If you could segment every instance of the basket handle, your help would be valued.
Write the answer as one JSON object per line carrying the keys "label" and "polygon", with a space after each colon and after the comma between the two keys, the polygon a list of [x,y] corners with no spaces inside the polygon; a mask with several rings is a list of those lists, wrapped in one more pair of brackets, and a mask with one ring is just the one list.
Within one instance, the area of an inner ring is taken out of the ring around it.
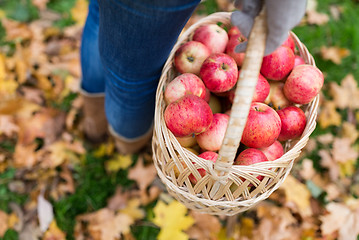
{"label": "basket handle", "polygon": [[219,155],[215,164],[214,163],[214,168],[217,180],[213,186],[210,193],[210,197],[216,199],[216,195],[219,196],[222,194],[218,192],[220,185],[225,184],[228,177],[228,174],[233,164],[234,160],[242,135],[246,122],[257,82],[265,49],[266,37],[267,33],[265,7],[263,7],[260,13],[255,19],[253,27],[250,34],[246,51],[245,58],[242,65],[231,110],[231,112],[228,124],[222,145],[219,151]]}

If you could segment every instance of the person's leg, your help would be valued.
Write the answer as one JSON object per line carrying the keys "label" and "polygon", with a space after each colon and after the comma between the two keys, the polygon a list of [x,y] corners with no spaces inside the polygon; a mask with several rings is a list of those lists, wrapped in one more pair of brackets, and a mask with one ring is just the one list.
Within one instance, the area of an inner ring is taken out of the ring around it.
{"label": "person's leg", "polygon": [[83,109],[84,119],[83,123],[85,136],[91,140],[91,141],[96,142],[103,140],[107,132],[107,123],[104,110],[105,80],[104,71],[101,63],[98,44],[99,22],[99,8],[97,0],[90,0],[88,15],[83,31],[80,53],[82,75],[81,88],[81,95],[84,100]]}
{"label": "person's leg", "polygon": [[162,0],[99,0],[100,12],[100,19],[99,40],[100,54],[105,71],[106,81],[106,89],[105,110],[111,128],[121,139],[129,142],[142,137],[150,130],[153,122],[155,98],[155,93],[162,68],[183,27],[200,1],[201,0],[178,0],[174,1]]}

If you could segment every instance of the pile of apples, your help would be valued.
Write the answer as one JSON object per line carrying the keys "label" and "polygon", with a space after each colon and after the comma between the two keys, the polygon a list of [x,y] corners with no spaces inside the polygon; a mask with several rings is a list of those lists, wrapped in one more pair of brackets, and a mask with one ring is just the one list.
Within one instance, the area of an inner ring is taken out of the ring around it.
{"label": "pile of apples", "polygon": [[[164,99],[166,103],[164,117],[167,128],[173,133],[182,147],[187,148],[203,159],[215,162],[227,128],[231,107],[238,78],[245,55],[245,53],[235,53],[235,46],[247,40],[235,26],[231,26],[228,31],[216,24],[207,24],[196,29],[191,39],[179,47],[174,56],[174,66],[178,73],[175,78],[168,83],[164,91]],[[234,161],[234,165],[246,165],[278,159],[284,154],[283,143],[288,140],[300,138],[306,126],[306,116],[301,107],[311,102],[322,88],[324,80],[322,72],[318,68],[307,64],[296,52],[295,44],[289,33],[287,40],[271,54],[264,57],[247,120],[236,157]],[[189,178],[193,184],[197,184],[197,179],[191,174]],[[197,169],[202,177],[207,173],[204,169]]]}

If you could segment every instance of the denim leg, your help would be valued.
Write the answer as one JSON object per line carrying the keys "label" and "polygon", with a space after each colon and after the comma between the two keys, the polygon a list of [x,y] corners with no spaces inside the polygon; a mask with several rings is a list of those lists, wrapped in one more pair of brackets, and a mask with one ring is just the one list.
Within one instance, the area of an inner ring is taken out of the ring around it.
{"label": "denim leg", "polygon": [[81,65],[82,75],[81,87],[85,92],[90,93],[105,93],[105,79],[104,70],[101,61],[99,51],[98,39],[99,29],[99,8],[97,0],[90,0],[88,15],[86,21],[83,31],[80,52]]}
{"label": "denim leg", "polygon": [[116,133],[125,138],[131,139],[141,136],[149,130],[153,121],[156,89],[162,68],[183,27],[200,1],[199,0],[104,0],[99,0],[100,12],[99,46],[101,59],[104,67],[106,84],[105,89],[105,111],[109,123]]}

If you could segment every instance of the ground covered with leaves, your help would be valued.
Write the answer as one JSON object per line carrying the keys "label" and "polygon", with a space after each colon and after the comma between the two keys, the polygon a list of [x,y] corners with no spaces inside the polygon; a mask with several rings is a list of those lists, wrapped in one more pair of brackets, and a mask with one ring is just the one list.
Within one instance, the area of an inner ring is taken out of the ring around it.
{"label": "ground covered with leaves", "polygon": [[[0,215],[0,239],[25,240],[42,239],[46,240],[79,239],[107,240],[116,239],[209,239],[231,239],[248,240],[252,239],[353,240],[359,239],[359,122],[359,69],[358,65],[359,51],[359,1],[309,0],[306,14],[300,25],[293,30],[307,47],[314,57],[318,66],[325,75],[325,83],[321,96],[317,127],[291,173],[281,187],[269,198],[250,210],[231,218],[212,216],[189,210],[170,196],[156,177],[150,150],[138,155],[121,155],[116,152],[111,139],[100,145],[94,146],[85,140],[82,129],[82,100],[79,96],[79,84],[81,76],[79,57],[80,40],[88,4],[87,0],[0,0]],[[225,0],[203,1],[191,19],[189,25],[202,17],[217,11],[232,11],[234,7]]]}

